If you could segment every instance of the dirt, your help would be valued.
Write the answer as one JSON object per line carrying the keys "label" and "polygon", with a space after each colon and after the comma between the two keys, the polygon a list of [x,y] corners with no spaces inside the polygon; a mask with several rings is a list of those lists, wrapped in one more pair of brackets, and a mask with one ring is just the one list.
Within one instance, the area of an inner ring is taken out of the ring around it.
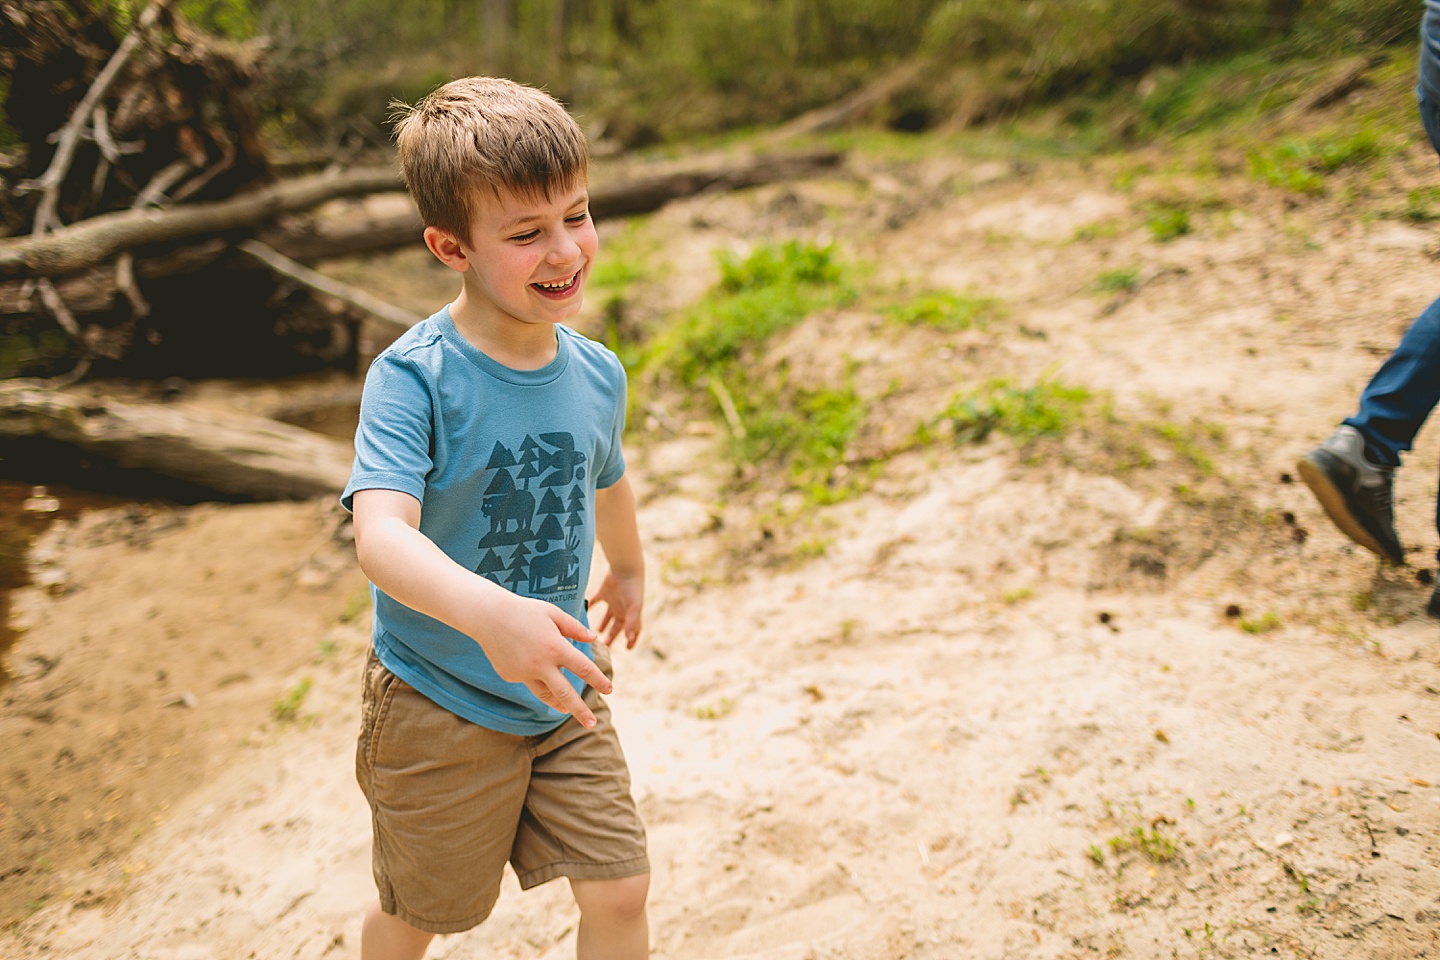
{"label": "dirt", "polygon": [[[823,311],[773,345],[800,378],[850,377],[871,404],[853,471],[874,470],[862,494],[808,514],[764,472],[742,483],[719,453],[726,422],[700,400],[654,398],[632,425],[630,460],[650,562],[647,637],[618,659],[613,707],[651,836],[653,955],[689,958],[1415,957],[1440,955],[1440,630],[1426,617],[1437,469],[1435,433],[1424,433],[1397,482],[1397,522],[1412,565],[1388,569],[1336,532],[1294,476],[1293,462],[1350,412],[1361,385],[1440,284],[1430,257],[1437,228],[1373,214],[1404,207],[1407,190],[1434,182],[1433,157],[1416,145],[1380,183],[1360,173],[1331,190],[1366,200],[1298,198],[1232,173],[1173,173],[1158,158],[981,160],[936,148],[905,159],[856,156],[847,176],[680,202],[634,227],[606,226],[612,243],[644,241],[664,265],[632,294],[637,315],[700,297],[716,275],[709,251],[765,237],[834,238],[845,257],[874,264],[872,281],[994,297],[1005,309],[985,327],[953,333],[899,324],[857,306]],[[317,503],[120,507],[55,521],[31,560],[43,577],[14,600],[23,627],[0,713],[0,950],[6,958],[354,957],[362,904],[370,897],[368,817],[351,772],[368,609],[340,510]],[[1022,386],[1046,379],[1089,389],[1093,403],[1062,439],[913,445],[914,428],[966,387],[1001,377]],[[575,912],[561,883],[522,895],[510,876],[495,917],[476,931],[439,940],[432,957],[573,956]],[[186,400],[300,410],[287,392],[209,383]],[[419,262],[398,256],[351,269],[391,293],[418,288]],[[1160,201],[1188,208],[1192,232],[1160,243],[1145,222]],[[1097,293],[1097,276],[1133,270],[1134,289]],[[315,389],[343,407],[343,383]]]}

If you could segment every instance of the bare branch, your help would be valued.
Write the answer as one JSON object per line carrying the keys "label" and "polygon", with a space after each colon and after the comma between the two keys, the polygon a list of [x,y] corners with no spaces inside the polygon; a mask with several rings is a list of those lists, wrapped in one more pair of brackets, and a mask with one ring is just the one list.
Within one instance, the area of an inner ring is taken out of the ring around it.
{"label": "bare branch", "polygon": [[254,240],[246,240],[237,244],[237,248],[259,260],[276,273],[355,307],[401,332],[410,328],[419,318],[360,289],[325,276],[283,255],[266,245]]}
{"label": "bare branch", "polygon": [[132,312],[132,320],[146,317],[152,308],[139,289],[135,276],[133,254],[127,251],[120,255],[116,264],[116,285],[130,304]]}
{"label": "bare branch", "polygon": [[75,317],[57,291],[52,281],[48,278],[40,278],[37,282],[37,289],[45,305],[65,332],[77,339],[80,335],[80,329]]}
{"label": "bare branch", "polygon": [[162,168],[140,192],[132,205],[133,208],[139,208],[164,205],[160,202],[165,199],[166,192],[195,167],[190,160],[182,157]]}
{"label": "bare branch", "polygon": [[36,212],[33,233],[38,234],[48,232],[59,224],[57,211],[60,187],[68,173],[80,137],[89,124],[92,112],[106,94],[128,60],[170,0],[152,0],[128,36],[123,40],[71,116],[61,133],[57,150],[44,174],[26,187],[31,190],[42,189],[44,193]]}

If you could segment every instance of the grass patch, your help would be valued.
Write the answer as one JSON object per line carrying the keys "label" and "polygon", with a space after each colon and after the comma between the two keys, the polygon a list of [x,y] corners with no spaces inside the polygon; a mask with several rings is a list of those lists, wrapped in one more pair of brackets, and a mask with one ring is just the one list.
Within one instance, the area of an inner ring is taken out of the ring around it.
{"label": "grass patch", "polygon": [[283,723],[294,722],[299,718],[299,712],[312,686],[312,678],[304,677],[293,688],[272,705],[271,712],[274,719]]}
{"label": "grass patch", "polygon": [[1254,618],[1244,617],[1239,618],[1239,627],[1243,632],[1254,635],[1259,635],[1271,632],[1279,628],[1281,623],[1277,615],[1272,612],[1266,612]]}
{"label": "grass patch", "polygon": [[[857,295],[832,247],[790,241],[756,247],[746,255],[725,254],[720,257],[721,279],[717,289],[652,341],[640,362],[643,369],[691,388],[693,397],[711,396],[731,435],[727,450],[736,463],[778,465],[788,487],[804,492],[811,505],[835,502],[858,490],[866,475],[841,469],[849,443],[865,418],[866,405],[848,380],[837,386],[796,383],[786,364],[765,364],[765,343],[818,310],[851,302]],[[952,304],[936,294],[915,306],[916,316],[940,323],[956,323],[963,309],[960,297]]]}
{"label": "grass patch", "polygon": [[1176,203],[1162,203],[1155,206],[1147,215],[1146,226],[1158,242],[1167,242],[1191,233],[1193,229],[1188,206]]}
{"label": "grass patch", "polygon": [[1044,380],[1030,387],[1015,387],[1008,380],[998,379],[968,393],[957,394],[940,414],[917,428],[916,440],[922,444],[932,442],[937,432],[949,432],[955,443],[980,442],[996,431],[1022,442],[1063,434],[1079,420],[1091,399],[1091,393],[1084,388],[1066,385],[1053,380]]}
{"label": "grass patch", "polygon": [[1393,151],[1373,128],[1364,127],[1348,134],[1332,134],[1306,139],[1284,139],[1274,146],[1250,151],[1247,158],[1250,173],[1254,178],[1291,191],[1314,196],[1323,195],[1327,190],[1327,176],[1346,168],[1360,168],[1368,166]]}
{"label": "grass patch", "polygon": [[1091,285],[1091,289],[1095,292],[1105,293],[1132,292],[1140,286],[1140,273],[1138,269],[1129,268],[1104,271],[1098,275]]}
{"label": "grass patch", "polygon": [[719,375],[726,381],[741,380],[741,376],[726,376],[745,359],[747,348],[758,348],[772,336],[799,323],[816,310],[852,300],[855,292],[842,282],[842,269],[834,254],[833,245],[819,246],[791,241],[781,245],[762,245],[743,258],[727,252],[720,257],[722,276],[718,291],[687,312],[678,323],[655,338],[640,364],[646,369],[664,369],[689,386],[700,385],[708,376]]}
{"label": "grass patch", "polygon": [[1177,858],[1178,850],[1175,841],[1156,830],[1137,826],[1132,833],[1119,835],[1110,839],[1107,846],[1117,854],[1129,851],[1137,851],[1154,863],[1167,863]]}
{"label": "grass patch", "polygon": [[1150,425],[1153,432],[1166,443],[1201,476],[1209,476],[1215,474],[1215,464],[1206,448],[1215,446],[1224,440],[1224,426],[1193,421],[1187,424],[1161,422]]}
{"label": "grass patch", "polygon": [[884,313],[895,322],[908,326],[928,326],[952,333],[977,327],[983,329],[990,321],[1004,314],[1000,302],[994,298],[959,295],[947,292],[928,292],[913,296],[884,308]]}

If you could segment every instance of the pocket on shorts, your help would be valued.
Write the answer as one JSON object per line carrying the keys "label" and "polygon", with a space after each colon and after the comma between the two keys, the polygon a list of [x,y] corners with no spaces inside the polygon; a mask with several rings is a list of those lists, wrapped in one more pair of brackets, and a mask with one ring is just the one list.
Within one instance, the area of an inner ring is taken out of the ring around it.
{"label": "pocket on shorts", "polygon": [[592,645],[593,660],[604,676],[613,682],[614,676],[613,660],[611,648],[602,641],[597,640]]}
{"label": "pocket on shorts", "polygon": [[386,720],[397,689],[403,682],[386,668],[371,649],[365,664],[362,693],[361,727],[357,743],[356,766],[357,778],[363,787],[373,775],[376,754]]}

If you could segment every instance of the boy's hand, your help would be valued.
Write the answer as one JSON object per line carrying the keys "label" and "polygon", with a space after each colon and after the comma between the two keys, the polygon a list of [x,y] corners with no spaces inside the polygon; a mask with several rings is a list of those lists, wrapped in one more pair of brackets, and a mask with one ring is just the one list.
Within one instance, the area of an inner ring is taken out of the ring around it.
{"label": "boy's hand", "polygon": [[573,715],[585,728],[592,728],[597,720],[561,670],[567,669],[605,695],[611,692],[612,684],[589,657],[569,643],[566,638],[585,643],[595,642],[597,635],[549,602],[507,594],[500,602],[486,606],[483,616],[484,625],[470,633],[481,645],[497,673],[504,681],[522,683],[541,701],[555,709]]}
{"label": "boy's hand", "polygon": [[616,575],[613,570],[607,573],[599,587],[588,600],[591,607],[602,602],[607,606],[598,629],[608,647],[612,645],[622,630],[627,639],[626,648],[632,650],[638,641],[642,628],[642,612],[644,592],[643,576],[627,577]]}

